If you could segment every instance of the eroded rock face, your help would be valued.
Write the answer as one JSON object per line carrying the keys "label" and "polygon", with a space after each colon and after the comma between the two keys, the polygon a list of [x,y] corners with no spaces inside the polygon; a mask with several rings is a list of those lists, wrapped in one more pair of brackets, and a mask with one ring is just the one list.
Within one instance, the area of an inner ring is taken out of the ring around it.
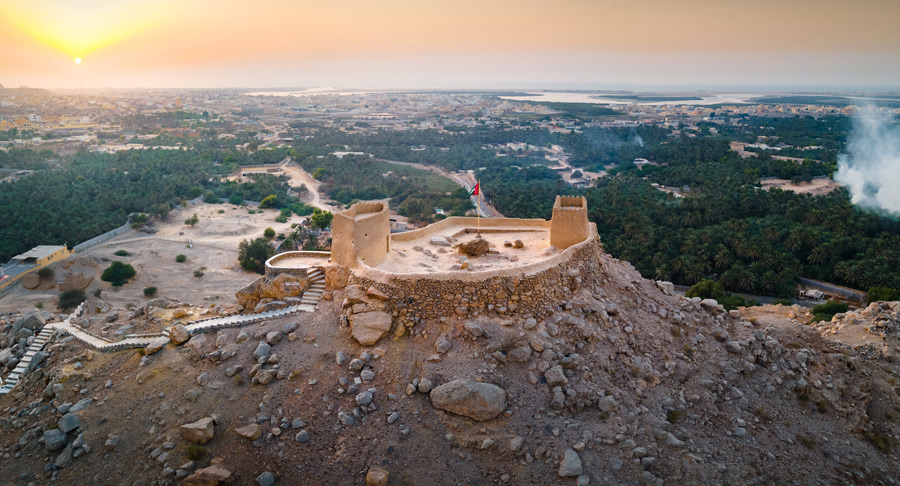
{"label": "eroded rock face", "polygon": [[183,439],[189,442],[197,444],[204,444],[213,439],[215,433],[214,426],[214,419],[211,417],[205,417],[195,422],[183,425],[178,429]]}
{"label": "eroded rock face", "polygon": [[497,386],[465,379],[459,379],[439,386],[431,391],[430,396],[432,403],[436,408],[481,421],[492,419],[505,411],[507,406],[505,390]]}
{"label": "eroded rock face", "polygon": [[391,314],[384,312],[372,311],[353,315],[350,321],[351,325],[351,332],[354,338],[361,344],[367,346],[373,345],[390,331],[392,320]]}

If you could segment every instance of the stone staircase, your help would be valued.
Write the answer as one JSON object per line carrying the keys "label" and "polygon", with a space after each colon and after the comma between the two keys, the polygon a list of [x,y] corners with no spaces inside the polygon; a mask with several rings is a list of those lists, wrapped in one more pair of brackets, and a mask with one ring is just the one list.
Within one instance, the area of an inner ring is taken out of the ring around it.
{"label": "stone staircase", "polygon": [[325,273],[319,268],[312,268],[307,274],[309,287],[303,294],[301,300],[301,304],[317,306],[322,297],[322,295],[325,291]]}
{"label": "stone staircase", "polygon": [[[74,320],[82,314],[85,305],[83,302],[66,320],[56,323],[47,323],[37,336],[16,368],[9,374],[0,387],[0,394],[6,394],[13,389],[27,369],[34,355],[43,348],[57,330],[64,331],[93,349],[102,352],[114,352],[129,349],[142,348],[159,340],[169,341],[168,334],[164,332],[157,334],[127,335],[121,341],[113,341],[89,332],[73,324]],[[255,314],[226,316],[192,321],[185,326],[191,335],[214,332],[220,329],[238,327],[265,320],[279,318],[306,312],[314,312],[325,290],[325,275],[321,269],[315,268],[308,272],[309,288],[303,293],[300,304],[275,310]]]}
{"label": "stone staircase", "polygon": [[47,343],[53,335],[55,328],[48,326],[44,326],[27,350],[25,354],[14,370],[8,374],[0,387],[0,394],[7,394],[15,387],[21,377],[27,370],[33,358]]}
{"label": "stone staircase", "polygon": [[311,312],[315,311],[315,306],[300,304],[284,308],[255,314],[241,315],[235,315],[205,319],[191,322],[185,326],[189,333],[192,335],[216,331],[220,329],[238,327],[268,319],[272,319],[284,317],[304,312]]}

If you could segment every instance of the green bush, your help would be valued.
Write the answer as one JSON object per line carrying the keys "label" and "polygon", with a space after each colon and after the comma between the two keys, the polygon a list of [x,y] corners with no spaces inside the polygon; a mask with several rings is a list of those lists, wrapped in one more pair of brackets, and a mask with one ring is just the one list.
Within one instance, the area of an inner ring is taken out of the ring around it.
{"label": "green bush", "polygon": [[264,237],[270,239],[275,237],[276,233],[273,228],[269,227],[267,227],[264,231]]}
{"label": "green bush", "polygon": [[189,460],[194,461],[200,461],[206,457],[207,451],[205,447],[199,445],[191,444],[186,447],[186,455]]}
{"label": "green bush", "polygon": [[276,217],[274,221],[278,223],[285,223],[289,220],[286,219],[288,218],[283,215],[280,215]]}
{"label": "green bush", "polygon": [[743,296],[730,294],[726,293],[721,284],[711,279],[704,279],[690,287],[685,295],[690,298],[694,297],[698,297],[702,299],[714,299],[727,310],[734,310],[742,306],[746,307],[758,305],[758,303],[754,301],[746,299]]}
{"label": "green bush", "polygon": [[119,261],[113,261],[110,266],[105,269],[101,275],[101,280],[109,282],[114,286],[121,286],[136,275],[134,268],[130,264],[125,264]]}
{"label": "green bush", "polygon": [[55,272],[52,268],[46,267],[41,267],[37,272],[38,277],[42,280],[47,280],[51,279],[55,276]]}
{"label": "green bush", "polygon": [[325,229],[331,226],[333,218],[333,214],[331,212],[315,209],[313,214],[311,218],[311,222],[314,227],[321,229]]}
{"label": "green bush", "polygon": [[229,195],[228,200],[229,203],[235,205],[239,205],[243,204],[244,200],[241,194],[236,192],[234,192]]}
{"label": "green bush", "polygon": [[204,276],[204,272],[201,270],[197,270],[192,274],[197,278],[201,278]]}
{"label": "green bush", "polygon": [[275,250],[269,243],[267,239],[262,238],[258,238],[252,241],[244,241],[239,244],[239,262],[243,268],[262,274],[265,274],[265,261],[269,258],[274,255]]}
{"label": "green bush", "polygon": [[121,249],[114,252],[114,255],[122,257],[125,257],[130,256],[130,253],[125,250],[121,250]]}
{"label": "green bush", "polygon": [[299,216],[307,216],[312,214],[316,210],[315,206],[310,205],[300,202],[290,204],[289,209]]}
{"label": "green bush", "polygon": [[811,311],[813,315],[812,322],[826,321],[831,320],[835,314],[847,312],[849,308],[848,304],[834,301],[828,301],[824,303],[813,307]]}
{"label": "green bush", "polygon": [[277,203],[277,196],[273,194],[266,196],[260,203],[258,208],[263,209],[275,206]]}
{"label": "green bush", "polygon": [[880,287],[870,287],[868,291],[867,303],[882,301],[890,302],[900,300],[900,291],[892,288]]}
{"label": "green bush", "polygon": [[187,257],[183,254],[180,254],[175,257],[175,261],[179,263],[183,263],[185,262]]}
{"label": "green bush", "polygon": [[143,295],[146,297],[152,297],[156,295],[158,290],[156,286],[150,286],[143,289]]}
{"label": "green bush", "polygon": [[86,300],[86,296],[84,290],[73,289],[61,293],[59,299],[57,306],[59,310],[63,311],[73,309]]}

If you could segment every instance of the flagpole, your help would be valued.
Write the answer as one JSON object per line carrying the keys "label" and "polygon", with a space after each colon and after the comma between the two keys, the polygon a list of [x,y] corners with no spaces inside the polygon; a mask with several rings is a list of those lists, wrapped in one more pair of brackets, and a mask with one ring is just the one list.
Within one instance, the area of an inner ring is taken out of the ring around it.
{"label": "flagpole", "polygon": [[478,232],[477,234],[479,238],[481,237],[480,230],[480,212],[481,214],[480,207],[481,193],[480,184],[480,180],[477,180],[476,186],[478,189],[477,200],[476,198],[477,204],[477,216],[478,228]]}

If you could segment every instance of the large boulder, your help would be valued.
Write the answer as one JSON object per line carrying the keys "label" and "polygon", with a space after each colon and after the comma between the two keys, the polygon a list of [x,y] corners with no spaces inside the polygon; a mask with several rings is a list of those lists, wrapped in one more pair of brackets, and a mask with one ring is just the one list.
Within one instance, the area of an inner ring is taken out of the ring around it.
{"label": "large boulder", "polygon": [[280,300],[287,296],[288,297],[298,296],[308,286],[306,278],[286,273],[282,273],[271,279],[265,278],[260,287],[259,297]]}
{"label": "large boulder", "polygon": [[459,245],[458,248],[459,252],[468,256],[475,257],[487,254],[491,248],[489,244],[485,239],[478,238]]}
{"label": "large boulder", "polygon": [[195,422],[183,425],[178,429],[183,439],[189,442],[197,444],[204,444],[213,439],[215,433],[214,426],[214,419],[211,417],[205,417]]}
{"label": "large boulder", "polygon": [[254,308],[259,299],[260,281],[262,279],[257,279],[238,290],[235,295],[239,305],[249,308]]}
{"label": "large boulder", "polygon": [[169,336],[172,342],[177,345],[181,344],[189,340],[191,336],[186,327],[182,324],[177,324],[169,329]]}
{"label": "large boulder", "polygon": [[392,320],[390,313],[375,311],[370,312],[365,312],[352,316],[350,320],[351,326],[351,332],[354,338],[362,345],[369,346],[373,345],[390,331]]}
{"label": "large boulder", "polygon": [[46,324],[46,320],[42,314],[42,312],[38,310],[32,310],[13,324],[13,329],[14,333],[21,329],[28,329],[34,331],[39,330]]}
{"label": "large boulder", "polygon": [[63,281],[59,286],[59,290],[63,292],[71,290],[83,290],[87,288],[94,279],[94,277],[88,277],[80,273],[67,273],[64,277]]}
{"label": "large boulder", "polygon": [[350,273],[349,269],[339,265],[331,265],[325,268],[325,281],[326,289],[331,290],[337,290],[345,288],[348,284]]}
{"label": "large boulder", "polygon": [[23,276],[21,281],[23,287],[30,290],[35,289],[40,286],[41,282],[39,276],[35,273],[30,273]]}
{"label": "large boulder", "polygon": [[431,391],[430,396],[432,403],[436,408],[481,421],[492,419],[505,411],[507,406],[505,390],[492,384],[482,383],[466,379],[459,379],[439,386]]}

